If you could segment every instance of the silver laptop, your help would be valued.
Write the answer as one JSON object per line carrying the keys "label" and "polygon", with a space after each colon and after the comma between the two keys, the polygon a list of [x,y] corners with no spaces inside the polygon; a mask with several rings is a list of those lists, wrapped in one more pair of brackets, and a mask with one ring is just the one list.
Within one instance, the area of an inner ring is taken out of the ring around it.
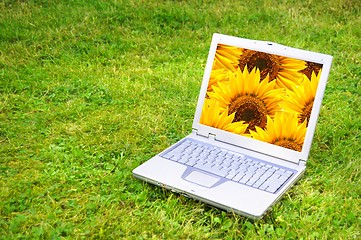
{"label": "silver laptop", "polygon": [[212,40],[192,127],[190,134],[133,170],[135,177],[185,195],[222,209],[259,220],[270,208],[300,177],[304,173],[331,65],[333,56],[288,47],[270,42],[245,39],[214,33]]}

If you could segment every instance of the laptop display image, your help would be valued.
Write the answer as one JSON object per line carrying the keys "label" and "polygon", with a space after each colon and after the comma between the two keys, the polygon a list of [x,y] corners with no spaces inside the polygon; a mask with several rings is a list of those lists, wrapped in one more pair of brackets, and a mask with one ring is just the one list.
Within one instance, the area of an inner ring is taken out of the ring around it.
{"label": "laptop display image", "polygon": [[310,117],[322,67],[322,64],[251,50],[218,44],[209,82],[208,83],[206,98],[202,109],[201,124],[221,129],[298,151],[302,149],[308,121]]}
{"label": "laptop display image", "polygon": [[193,122],[190,134],[133,170],[133,175],[140,179],[163,187],[222,209],[259,220],[304,173],[326,84],[333,56],[293,48],[274,43],[240,38],[214,33],[212,40]]}

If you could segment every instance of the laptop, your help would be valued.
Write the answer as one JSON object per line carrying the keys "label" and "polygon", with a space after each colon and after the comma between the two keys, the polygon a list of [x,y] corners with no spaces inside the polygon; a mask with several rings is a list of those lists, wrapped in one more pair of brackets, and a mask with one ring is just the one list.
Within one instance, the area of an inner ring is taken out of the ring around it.
{"label": "laptop", "polygon": [[215,33],[212,39],[193,122],[190,134],[133,170],[133,175],[137,178],[222,209],[254,219],[261,219],[274,204],[281,198],[283,194],[295,184],[305,171],[308,157],[333,56],[289,47],[271,42],[246,39]]}

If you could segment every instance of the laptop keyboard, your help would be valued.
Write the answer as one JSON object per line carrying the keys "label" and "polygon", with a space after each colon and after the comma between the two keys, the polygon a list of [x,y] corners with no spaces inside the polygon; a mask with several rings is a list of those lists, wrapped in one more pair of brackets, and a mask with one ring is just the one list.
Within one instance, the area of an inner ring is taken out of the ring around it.
{"label": "laptop keyboard", "polygon": [[187,138],[167,151],[161,154],[162,157],[194,168],[202,170],[227,179],[233,181],[255,188],[272,193],[275,193],[283,185],[287,182],[296,171],[294,170],[260,160],[248,157],[244,155],[237,153],[206,143],[199,142],[195,140]]}

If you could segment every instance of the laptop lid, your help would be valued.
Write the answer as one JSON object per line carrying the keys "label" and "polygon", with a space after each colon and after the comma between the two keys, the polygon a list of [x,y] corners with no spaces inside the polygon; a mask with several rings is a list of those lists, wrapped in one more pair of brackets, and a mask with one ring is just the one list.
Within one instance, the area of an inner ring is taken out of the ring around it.
{"label": "laptop lid", "polygon": [[215,33],[213,36],[204,75],[193,124],[193,128],[198,134],[206,136],[213,135],[216,140],[292,162],[306,161],[309,153],[332,60],[332,56],[293,48],[270,42],[245,39]]}

